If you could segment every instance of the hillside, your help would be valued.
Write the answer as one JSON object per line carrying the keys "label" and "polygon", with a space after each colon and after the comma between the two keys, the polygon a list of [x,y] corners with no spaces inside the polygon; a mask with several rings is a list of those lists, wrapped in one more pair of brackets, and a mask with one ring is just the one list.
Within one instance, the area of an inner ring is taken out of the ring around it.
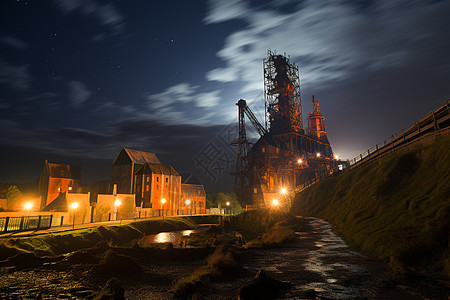
{"label": "hillside", "polygon": [[418,145],[412,150],[391,155],[372,164],[323,181],[295,196],[293,211],[298,215],[319,217],[327,220],[334,226],[334,230],[350,245],[368,254],[390,262],[394,270],[403,272],[407,269],[424,272],[438,273],[450,277],[449,244],[450,220],[450,136],[444,136],[427,145]]}

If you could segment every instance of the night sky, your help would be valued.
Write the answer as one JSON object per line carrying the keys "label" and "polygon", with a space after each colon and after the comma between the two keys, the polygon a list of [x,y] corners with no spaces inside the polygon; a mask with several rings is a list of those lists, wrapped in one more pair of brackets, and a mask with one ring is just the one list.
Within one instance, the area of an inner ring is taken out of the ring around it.
{"label": "night sky", "polygon": [[51,1],[1,0],[0,8],[0,182],[27,182],[37,178],[45,161],[82,165],[83,181],[87,183],[109,179],[111,164],[122,147],[155,152],[163,163],[170,164],[180,173],[191,174],[207,187],[207,192],[229,191],[232,181],[227,170],[232,168],[233,150],[227,144],[237,123],[237,108],[234,103],[240,98],[246,99],[258,118],[263,121],[264,102],[262,61],[267,55],[267,48],[288,54],[299,66],[304,120],[311,109],[311,94],[320,102],[330,142],[334,151],[342,158],[351,158],[389,137],[441,105],[450,97],[450,1],[403,1],[399,0],[369,1],[309,0],[242,1],[230,0],[200,1],[107,1],[59,0]]}

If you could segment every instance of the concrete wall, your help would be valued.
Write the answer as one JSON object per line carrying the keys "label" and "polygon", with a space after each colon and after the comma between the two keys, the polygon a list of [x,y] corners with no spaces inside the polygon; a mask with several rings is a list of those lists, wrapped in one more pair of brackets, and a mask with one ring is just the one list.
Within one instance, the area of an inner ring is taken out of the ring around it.
{"label": "concrete wall", "polygon": [[[135,206],[135,194],[119,194],[115,195],[105,194],[98,194],[97,202],[94,206],[94,221],[104,221],[120,219],[134,218],[138,214],[138,210]],[[115,202],[117,199],[120,203],[120,206],[115,206]]]}

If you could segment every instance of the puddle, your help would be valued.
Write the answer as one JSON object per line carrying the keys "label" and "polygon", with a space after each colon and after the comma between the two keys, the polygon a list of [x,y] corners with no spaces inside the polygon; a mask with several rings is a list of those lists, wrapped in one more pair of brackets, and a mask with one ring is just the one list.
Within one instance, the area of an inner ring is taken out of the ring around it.
{"label": "puddle", "polygon": [[198,233],[203,232],[209,229],[209,225],[202,225],[198,227],[200,228],[189,230],[185,230],[165,232],[161,232],[157,234],[149,235],[144,236],[137,241],[140,247],[146,247],[154,243],[171,243],[175,245],[180,244],[183,236],[189,236],[193,233]]}

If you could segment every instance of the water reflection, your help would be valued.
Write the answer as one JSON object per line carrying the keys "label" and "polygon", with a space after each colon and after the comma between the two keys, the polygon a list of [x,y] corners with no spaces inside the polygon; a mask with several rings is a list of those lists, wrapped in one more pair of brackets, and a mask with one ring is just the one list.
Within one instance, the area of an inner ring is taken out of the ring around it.
{"label": "water reflection", "polygon": [[175,245],[177,245],[181,243],[181,238],[184,236],[188,236],[192,234],[193,233],[198,233],[198,232],[206,230],[208,227],[203,226],[199,228],[192,230],[173,231],[169,232],[161,232],[157,234],[145,236],[138,240],[138,242],[139,246],[144,247],[145,247],[153,243],[171,243]]}

